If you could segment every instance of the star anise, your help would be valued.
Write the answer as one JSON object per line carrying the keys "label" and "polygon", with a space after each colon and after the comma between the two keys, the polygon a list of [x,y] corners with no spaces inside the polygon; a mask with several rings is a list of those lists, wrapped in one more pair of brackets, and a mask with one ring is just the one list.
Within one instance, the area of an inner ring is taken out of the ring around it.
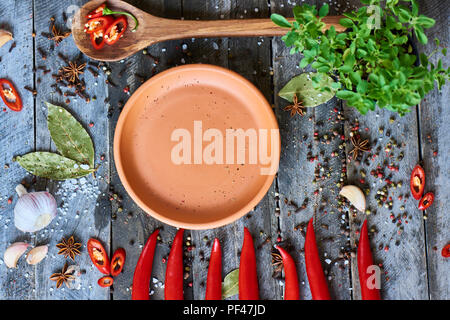
{"label": "star anise", "polygon": [[75,277],[72,273],[67,270],[68,266],[67,262],[66,262],[61,272],[59,273],[55,273],[50,276],[50,280],[55,281],[56,281],[56,286],[57,290],[59,288],[65,283],[68,288],[70,288],[69,286],[69,282],[74,281]]}
{"label": "star anise", "polygon": [[79,81],[79,76],[84,73],[84,68],[86,67],[86,63],[79,65],[75,62],[69,61],[69,65],[65,67],[63,67],[64,76],[69,82],[74,83],[78,81]]}
{"label": "star anise", "polygon": [[351,142],[354,147],[355,148],[348,153],[353,155],[353,159],[356,160],[360,152],[366,152],[370,150],[370,148],[368,144],[368,139],[362,140],[359,135],[353,135],[351,138]]}
{"label": "star anise", "polygon": [[71,32],[70,31],[64,32],[60,31],[53,23],[51,26],[51,37],[49,37],[49,39],[54,41],[56,45],[57,46],[58,46],[60,42],[69,36],[70,36]]}
{"label": "star anise", "polygon": [[293,104],[285,107],[284,110],[286,111],[290,111],[290,113],[291,117],[292,117],[297,114],[301,115],[302,116],[305,114],[304,109],[303,105],[302,107],[302,102],[298,100],[298,98],[296,94],[294,94],[293,99]]}
{"label": "star anise", "polygon": [[63,255],[64,255],[65,258],[69,257],[74,261],[76,255],[80,255],[80,249],[82,245],[83,244],[75,242],[74,238],[72,235],[66,242],[66,238],[62,238],[61,242],[56,245],[56,247],[60,249],[58,253],[58,254]]}
{"label": "star anise", "polygon": [[272,266],[276,267],[275,268],[274,272],[277,273],[281,272],[283,269],[283,264],[281,255],[276,252],[272,252],[271,254],[272,258]]}

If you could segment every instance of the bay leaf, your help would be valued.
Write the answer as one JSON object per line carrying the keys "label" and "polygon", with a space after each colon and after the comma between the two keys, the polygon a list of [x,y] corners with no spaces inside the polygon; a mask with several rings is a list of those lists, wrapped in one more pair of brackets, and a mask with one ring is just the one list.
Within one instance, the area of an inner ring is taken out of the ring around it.
{"label": "bay leaf", "polygon": [[222,299],[226,299],[227,298],[238,294],[239,292],[239,269],[235,269],[226,275],[222,284]]}
{"label": "bay leaf", "polygon": [[[335,94],[336,90],[332,88],[333,79],[325,74],[321,74],[321,78],[316,89],[313,85],[313,78],[318,74],[314,72],[307,72],[293,78],[279,91],[278,95],[284,99],[293,102],[294,95],[296,94],[299,101],[301,101],[303,106],[308,107],[315,107],[329,101]],[[329,87],[331,91],[321,90],[325,87]]]}
{"label": "bay leaf", "polygon": [[94,166],[94,148],[93,143],[88,133],[78,121],[64,108],[46,102],[48,109],[48,116],[47,121],[50,134],[58,150],[62,155],[79,163],[86,164],[92,169]]}
{"label": "bay leaf", "polygon": [[25,155],[16,157],[15,160],[26,170],[34,175],[45,178],[56,180],[63,180],[83,177],[95,171],[95,169],[88,168],[89,165],[83,164],[55,153],[47,152],[33,152]]}

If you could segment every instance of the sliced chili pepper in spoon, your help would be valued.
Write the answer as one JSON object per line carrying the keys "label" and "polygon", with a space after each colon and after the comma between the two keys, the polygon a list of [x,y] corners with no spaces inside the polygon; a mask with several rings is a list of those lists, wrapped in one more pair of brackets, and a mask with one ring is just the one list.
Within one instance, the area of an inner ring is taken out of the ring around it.
{"label": "sliced chili pepper in spoon", "polygon": [[331,300],[330,296],[324,273],[322,269],[318,251],[316,243],[316,239],[313,224],[313,218],[311,218],[308,224],[306,233],[305,246],[305,262],[307,275],[310,288],[313,300]]}
{"label": "sliced chili pepper in spoon", "polygon": [[125,16],[120,16],[110,24],[110,25],[106,30],[104,36],[106,44],[111,45],[115,44],[122,36],[123,35],[127,28],[127,20]]}
{"label": "sliced chili pepper in spoon", "polygon": [[22,110],[23,106],[22,101],[17,91],[13,85],[9,80],[5,79],[0,79],[0,95],[5,104],[13,111],[17,112]]}
{"label": "sliced chili pepper in spoon", "polygon": [[209,262],[209,266],[207,278],[206,291],[205,300],[222,300],[222,267],[221,248],[219,240],[215,237],[214,241]]}
{"label": "sliced chili pepper in spoon", "polygon": [[183,300],[183,239],[184,229],[179,229],[174,238],[169,256],[168,258],[167,265],[165,281],[165,300]]}
{"label": "sliced chili pepper in spoon", "polygon": [[424,170],[420,165],[416,165],[413,170],[411,174],[410,181],[410,186],[411,192],[415,200],[420,200],[424,191],[425,183],[425,174]]}
{"label": "sliced chili pepper in spoon", "polygon": [[94,49],[98,50],[102,49],[105,45],[106,43],[105,38],[104,29],[97,31],[90,34],[90,39],[91,43],[94,48]]}
{"label": "sliced chili pepper in spoon", "polygon": [[87,248],[90,258],[94,265],[98,270],[104,274],[109,275],[110,273],[110,262],[107,254],[105,249],[101,243],[96,239],[90,238],[87,243]]}
{"label": "sliced chili pepper in spoon", "polygon": [[297,272],[295,262],[289,253],[280,246],[276,246],[276,248],[280,253],[282,258],[285,276],[285,289],[284,300],[300,300],[299,289],[299,284]]}
{"label": "sliced chili pepper in spoon", "polygon": [[257,275],[256,261],[255,250],[252,237],[248,229],[244,227],[244,237],[243,244],[241,252],[240,260],[239,275],[239,300],[259,300],[259,291]]}
{"label": "sliced chili pepper in spoon", "polygon": [[434,201],[434,194],[433,192],[429,192],[425,194],[420,201],[418,207],[421,210],[425,210],[429,207],[431,206]]}
{"label": "sliced chili pepper in spoon", "polygon": [[98,31],[107,29],[114,21],[114,18],[110,16],[102,16],[95,18],[88,21],[85,25],[84,33],[85,32],[89,34],[90,34]]}
{"label": "sliced chili pepper in spoon", "polygon": [[369,288],[368,284],[367,282],[371,275],[368,271],[368,268],[373,265],[374,265],[372,255],[370,244],[368,236],[367,224],[367,220],[365,220],[361,229],[360,233],[360,237],[358,246],[357,257],[358,268],[361,291],[362,300],[380,300],[380,293],[378,288]]}
{"label": "sliced chili pepper in spoon", "polygon": [[103,15],[103,11],[106,6],[105,2],[104,4],[100,5],[99,7],[92,11],[87,15],[86,16],[87,19],[91,19],[95,18],[100,17]]}
{"label": "sliced chili pepper in spoon", "polygon": [[134,272],[132,290],[132,300],[148,300],[150,299],[149,295],[150,281],[155,250],[157,242],[157,238],[159,233],[159,229],[156,229],[150,236],[147,241],[141,253],[139,258]]}
{"label": "sliced chili pepper in spoon", "polygon": [[98,284],[102,287],[109,287],[113,285],[114,281],[112,277],[110,276],[104,276],[98,280]]}
{"label": "sliced chili pepper in spoon", "polygon": [[114,253],[111,260],[111,275],[114,277],[118,275],[122,272],[126,259],[126,253],[124,249],[122,248],[118,248]]}

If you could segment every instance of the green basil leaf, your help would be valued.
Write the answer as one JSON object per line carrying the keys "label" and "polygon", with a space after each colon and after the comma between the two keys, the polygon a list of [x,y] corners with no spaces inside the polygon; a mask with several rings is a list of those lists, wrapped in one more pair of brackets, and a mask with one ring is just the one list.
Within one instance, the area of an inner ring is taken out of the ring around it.
{"label": "green basil leaf", "polygon": [[83,177],[95,171],[95,169],[91,169],[87,164],[83,164],[55,153],[47,152],[33,152],[25,155],[16,157],[15,160],[26,170],[34,175],[45,178],[56,180],[63,180]]}
{"label": "green basil leaf", "polygon": [[419,26],[415,26],[414,31],[417,38],[422,44],[427,44],[428,40],[428,39],[421,28]]}
{"label": "green basil leaf", "polygon": [[52,139],[58,150],[62,155],[79,163],[86,164],[92,169],[94,166],[94,149],[92,141],[88,133],[78,121],[65,109],[61,107],[46,103],[48,110],[48,127]]}
{"label": "green basil leaf", "polygon": [[239,269],[235,269],[226,275],[222,284],[222,299],[225,299],[238,294],[239,292]]}
{"label": "green basil leaf", "polygon": [[435,25],[435,20],[431,18],[427,17],[423,15],[420,15],[420,16],[416,18],[415,22],[424,28],[429,28]]}
{"label": "green basil leaf", "polygon": [[[321,88],[328,87],[334,82],[332,78],[325,74],[319,74],[312,72],[304,73],[291,79],[278,93],[279,96],[291,102],[293,101],[294,95],[297,95],[298,99],[302,102],[304,107],[314,107],[323,104],[332,98],[335,94],[335,90],[327,91],[321,91]],[[315,87],[313,78],[314,79],[319,82]]]}
{"label": "green basil leaf", "polygon": [[340,90],[336,92],[336,96],[341,99],[346,100],[353,98],[358,94],[348,90]]}
{"label": "green basil leaf", "polygon": [[325,4],[320,8],[319,13],[319,17],[324,17],[328,15],[329,9],[329,5],[327,4]]}
{"label": "green basil leaf", "polygon": [[339,24],[340,24],[345,27],[348,28],[350,28],[354,26],[353,21],[351,19],[345,18],[343,18],[339,20]]}
{"label": "green basil leaf", "polygon": [[292,24],[283,16],[279,14],[273,13],[270,17],[273,22],[277,25],[281,27],[287,28],[291,28],[292,26]]}

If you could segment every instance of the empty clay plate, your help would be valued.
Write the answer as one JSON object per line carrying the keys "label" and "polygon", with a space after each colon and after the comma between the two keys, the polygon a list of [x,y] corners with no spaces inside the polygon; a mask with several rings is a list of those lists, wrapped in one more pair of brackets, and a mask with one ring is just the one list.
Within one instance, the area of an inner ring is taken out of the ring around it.
{"label": "empty clay plate", "polygon": [[114,146],[114,159],[121,181],[132,198],[142,209],[158,220],[177,227],[189,229],[205,229],[218,227],[235,221],[254,208],[267,192],[278,168],[280,152],[280,141],[277,122],[268,102],[256,87],[239,75],[226,69],[209,65],[187,65],[167,70],[153,77],[142,85],[130,98],[120,116],[115,133]]}

